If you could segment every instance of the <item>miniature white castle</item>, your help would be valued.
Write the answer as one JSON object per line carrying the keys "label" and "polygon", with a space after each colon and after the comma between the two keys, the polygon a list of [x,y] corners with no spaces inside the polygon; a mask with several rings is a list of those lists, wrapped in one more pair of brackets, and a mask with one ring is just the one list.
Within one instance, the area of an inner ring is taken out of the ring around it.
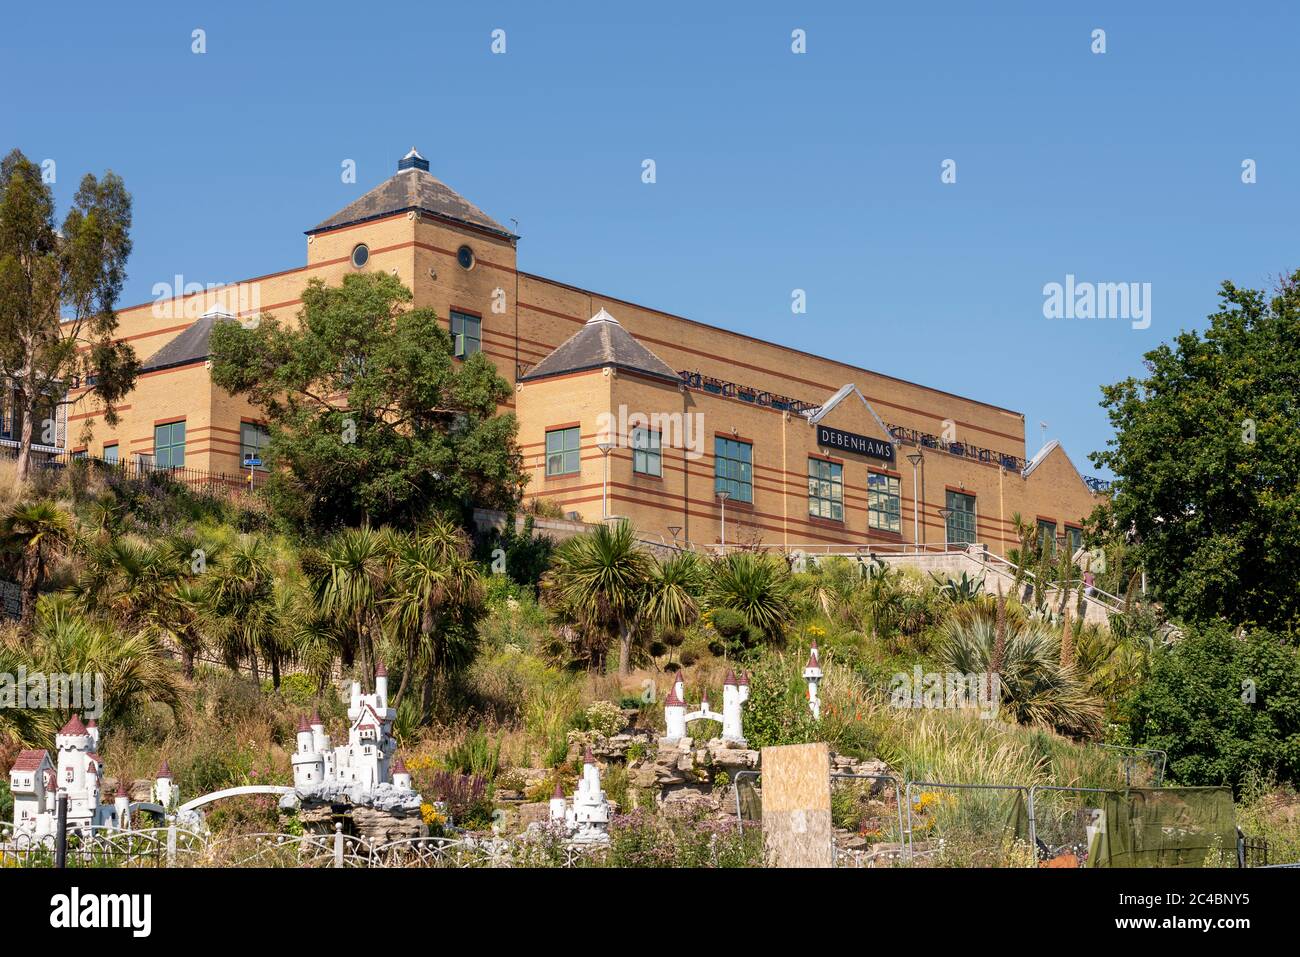
{"label": "miniature white castle", "polygon": [[551,821],[565,828],[571,840],[579,842],[598,842],[608,840],[608,828],[610,820],[610,805],[602,788],[599,772],[592,750],[589,745],[585,750],[583,769],[571,806],[567,806],[559,780],[549,804]]}
{"label": "miniature white castle", "polygon": [[[67,825],[69,833],[93,827],[126,828],[130,827],[131,801],[121,780],[111,804],[105,803],[101,792],[104,767],[98,752],[100,733],[95,719],[85,725],[75,713],[55,737],[56,757],[53,761],[45,750],[21,750],[10,772],[10,788],[14,801],[12,829],[14,840],[39,841],[53,836],[57,831],[58,793],[67,795]],[[174,807],[178,794],[164,760],[154,787],[154,799],[164,810]]]}
{"label": "miniature white castle", "polygon": [[689,721],[700,719],[710,719],[722,723],[722,738],[729,742],[744,745],[742,704],[749,699],[749,683],[747,675],[742,671],[739,680],[729,668],[723,682],[723,709],[721,713],[712,711],[706,695],[696,711],[688,713],[685,700],[684,683],[681,671],[676,672],[673,684],[664,704],[666,732],[664,740],[668,743],[678,742],[686,737],[686,726]]}
{"label": "miniature white castle", "polygon": [[820,720],[820,700],[818,690],[818,686],[823,677],[823,672],[820,666],[819,655],[815,639],[812,643],[808,661],[803,671],[803,676],[807,682],[809,706],[814,720]]}
{"label": "miniature white castle", "polygon": [[297,730],[297,748],[291,760],[295,787],[299,792],[318,789],[323,785],[345,785],[365,795],[386,783],[402,790],[411,790],[411,777],[400,759],[393,763],[397,742],[390,731],[397,712],[389,706],[387,672],[381,662],[376,671],[374,694],[362,694],[359,681],[352,682],[348,714],[349,728],[347,745],[333,746],[318,712],[301,719]]}

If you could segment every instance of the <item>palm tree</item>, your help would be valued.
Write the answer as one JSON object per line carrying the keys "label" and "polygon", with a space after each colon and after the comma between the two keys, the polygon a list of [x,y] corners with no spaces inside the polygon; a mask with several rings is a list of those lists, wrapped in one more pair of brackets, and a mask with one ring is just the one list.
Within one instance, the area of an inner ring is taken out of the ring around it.
{"label": "palm tree", "polygon": [[[964,614],[951,614],[944,625],[939,657],[944,669],[967,674],[988,674],[996,670],[1000,680],[1002,700],[1018,723],[1046,726],[1068,734],[1084,737],[1095,735],[1100,728],[1102,713],[1100,702],[1088,693],[1074,669],[1060,665],[1060,636],[1047,624],[1038,620],[1007,621],[1006,613],[990,615],[984,605],[963,605]],[[1006,627],[1005,640],[1000,639],[998,621],[1001,616]],[[1000,656],[999,668],[992,667]]]}
{"label": "palm tree", "polygon": [[731,609],[742,615],[752,632],[764,636],[768,641],[780,642],[794,614],[793,585],[786,563],[766,555],[754,552],[732,552],[711,562],[708,598],[710,607]]}
{"label": "palm tree", "polygon": [[6,550],[17,554],[20,562],[22,607],[19,626],[25,631],[31,630],[36,614],[36,603],[50,560],[66,551],[74,539],[72,519],[53,502],[46,500],[17,502],[8,512],[0,523],[0,539]]}
{"label": "palm tree", "polygon": [[707,579],[707,570],[697,554],[692,552],[682,552],[662,562],[653,561],[647,585],[643,617],[659,632],[669,631],[678,632],[690,627],[698,620],[700,613],[700,599],[704,592]]}
{"label": "palm tree", "polygon": [[552,567],[546,578],[546,586],[551,599],[567,608],[591,635],[602,639],[595,649],[593,664],[603,664],[609,644],[617,634],[619,645],[619,676],[630,674],[631,645],[637,629],[654,562],[638,545],[631,525],[625,519],[613,526],[599,526],[592,531],[567,540],[557,550]]}
{"label": "palm tree", "polygon": [[43,603],[33,628],[28,657],[28,670],[54,674],[90,674],[103,676],[103,712],[111,721],[141,712],[149,703],[161,703],[176,711],[180,698],[180,682],[174,667],[168,660],[166,651],[148,630],[127,632],[106,622],[85,616],[66,596],[54,596]]}
{"label": "palm tree", "polygon": [[422,719],[429,718],[433,680],[439,675],[464,668],[472,660],[473,648],[462,648],[465,630],[450,626],[464,615],[479,608],[482,598],[481,576],[477,564],[470,559],[470,544],[464,533],[450,521],[439,517],[426,528],[395,539],[390,598],[386,599],[387,619],[403,649],[401,675],[392,706],[399,707],[419,662],[425,662]]}
{"label": "palm tree", "polygon": [[364,526],[339,532],[313,560],[309,572],[317,605],[322,613],[334,617],[343,625],[343,666],[351,666],[354,656],[359,657],[362,674],[373,684],[375,676],[375,641],[394,542],[391,534]]}

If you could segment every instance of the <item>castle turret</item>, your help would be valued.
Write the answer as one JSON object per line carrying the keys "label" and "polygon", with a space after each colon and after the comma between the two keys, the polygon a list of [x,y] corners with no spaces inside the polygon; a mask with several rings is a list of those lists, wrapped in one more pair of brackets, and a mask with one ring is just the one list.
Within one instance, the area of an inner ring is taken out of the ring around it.
{"label": "castle turret", "polygon": [[130,815],[129,811],[130,799],[123,780],[119,780],[114,799],[114,817],[117,827],[121,829],[128,829],[130,825]]}
{"label": "castle turret", "polygon": [[674,682],[669,693],[664,702],[665,727],[665,739],[669,741],[678,741],[686,736],[686,724],[685,720],[686,710],[685,702],[681,690],[683,686],[678,671],[678,676]]}
{"label": "castle turret", "polygon": [[554,822],[564,822],[566,815],[566,800],[562,788],[561,783],[557,775],[555,787],[549,803],[550,809],[550,819]]}
{"label": "castle turret", "polygon": [[312,726],[305,715],[300,717],[296,733],[298,753],[306,754],[315,751],[315,744]]}
{"label": "castle turret", "polygon": [[392,782],[395,788],[406,790],[412,790],[412,779],[402,759],[398,756],[395,760],[392,770]]}
{"label": "castle turret", "polygon": [[377,708],[382,711],[388,708],[388,679],[386,667],[381,660],[376,667],[375,690]]}
{"label": "castle turret", "polygon": [[815,721],[820,719],[820,701],[818,693],[818,686],[823,677],[816,641],[814,639],[811,646],[809,658],[802,675],[807,680],[809,706]]}
{"label": "castle turret", "polygon": [[98,753],[100,740],[98,725],[96,720],[92,718],[86,725],[86,729],[91,741],[90,751]]}
{"label": "castle turret", "polygon": [[[311,722],[305,715],[301,715],[297,729],[297,749],[291,759],[295,788],[305,788],[317,786],[325,779],[324,756],[318,746],[321,735],[314,730]],[[313,720],[319,720],[317,716],[313,716]]]}
{"label": "castle turret", "polygon": [[744,743],[742,716],[742,703],[747,696],[748,684],[745,685],[744,697],[742,697],[741,687],[733,671],[728,669],[723,684],[723,721],[722,736],[724,740],[740,743]]}
{"label": "castle turret", "polygon": [[173,777],[168,761],[164,758],[155,775],[154,794],[155,801],[165,809],[171,809],[174,801],[178,794],[173,786]]}

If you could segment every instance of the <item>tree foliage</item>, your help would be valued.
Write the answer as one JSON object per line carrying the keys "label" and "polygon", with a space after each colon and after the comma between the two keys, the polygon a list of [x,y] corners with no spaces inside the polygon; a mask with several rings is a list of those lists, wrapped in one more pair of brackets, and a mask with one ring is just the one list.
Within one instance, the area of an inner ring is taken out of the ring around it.
{"label": "tree foliage", "polygon": [[1093,525],[1112,534],[1130,536],[1157,598],[1177,615],[1195,621],[1255,622],[1278,631],[1292,629],[1300,609],[1300,404],[1300,275],[1299,271],[1281,283],[1273,296],[1223,283],[1220,308],[1203,334],[1191,330],[1146,354],[1147,377],[1131,378],[1103,388],[1104,402],[1116,434],[1107,450],[1091,456],[1096,465],[1110,468],[1118,478],[1112,500],[1094,514]]}
{"label": "tree foliage", "polygon": [[53,425],[57,408],[95,398],[104,406],[103,417],[110,426],[118,421],[113,405],[133,388],[139,363],[130,345],[113,340],[117,324],[115,309],[130,252],[131,199],[120,177],[108,171],[101,180],[88,173],[81,182],[60,230],[55,228],[53,196],[38,167],[15,148],[0,163],[0,381],[16,385],[21,422],[18,465],[20,479],[28,474],[32,443],[54,445]]}
{"label": "tree foliage", "polygon": [[281,514],[300,527],[323,529],[343,525],[407,523],[434,511],[464,513],[474,506],[510,509],[517,504],[525,482],[513,413],[497,414],[511,390],[482,353],[455,361],[450,338],[431,309],[407,307],[413,297],[397,278],[385,273],[350,274],[335,288],[314,280],[305,287],[298,327],[290,329],[266,315],[252,329],[230,321],[216,326],[211,337],[213,382],[232,393],[246,396],[265,411],[270,427],[268,494]]}

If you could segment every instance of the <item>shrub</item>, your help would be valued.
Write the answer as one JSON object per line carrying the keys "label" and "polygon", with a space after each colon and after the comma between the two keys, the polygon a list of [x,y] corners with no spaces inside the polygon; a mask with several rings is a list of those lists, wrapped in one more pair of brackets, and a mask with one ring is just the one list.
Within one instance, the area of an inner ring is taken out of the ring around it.
{"label": "shrub", "polygon": [[1300,782],[1300,663],[1296,651],[1262,630],[1237,638],[1220,624],[1189,633],[1179,642],[1156,655],[1148,681],[1137,690],[1128,707],[1131,740],[1138,746],[1165,750],[1169,755],[1168,777],[1184,785],[1230,785],[1239,792],[1249,777],[1274,778],[1281,784]]}
{"label": "shrub", "polygon": [[583,716],[583,721],[586,729],[608,738],[622,731],[626,722],[623,714],[619,706],[610,701],[602,700],[594,703],[587,708]]}

